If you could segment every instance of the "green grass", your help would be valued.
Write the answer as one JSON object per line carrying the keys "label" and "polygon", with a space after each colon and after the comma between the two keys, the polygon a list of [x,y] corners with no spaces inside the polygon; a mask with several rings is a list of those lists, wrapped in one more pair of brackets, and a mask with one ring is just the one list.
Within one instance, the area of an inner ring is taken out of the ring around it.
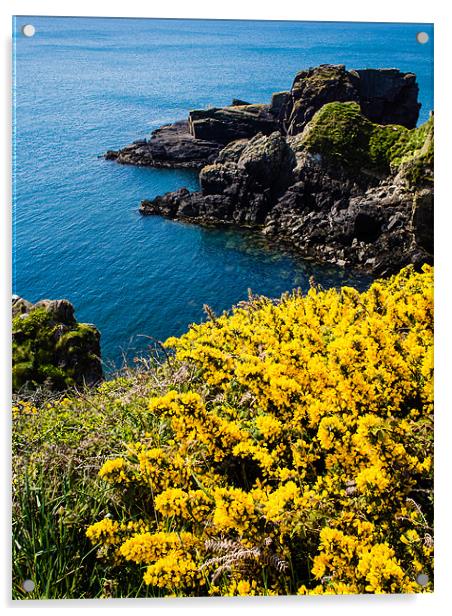
{"label": "green grass", "polygon": [[[42,391],[35,393],[29,404],[40,409],[36,412],[15,412],[13,419],[13,527],[12,560],[13,581],[12,598],[17,599],[54,599],[116,597],[150,597],[150,589],[143,584],[141,570],[134,565],[114,568],[97,557],[97,551],[85,537],[85,530],[95,520],[99,520],[108,515],[117,518],[121,516],[121,505],[111,487],[97,477],[98,469],[106,459],[123,454],[127,443],[140,438],[149,430],[159,430],[147,412],[147,400],[154,390],[151,375],[156,371],[151,371],[148,377],[138,371],[132,379],[126,376],[105,383],[96,390],[57,395]],[[22,588],[23,581],[29,579],[36,583],[33,592],[25,592]],[[138,518],[146,504],[134,501]]]}
{"label": "green grass", "polygon": [[[101,517],[103,506],[89,491],[91,485],[77,480],[70,474],[63,476],[60,486],[55,480],[49,485],[48,478],[41,467],[36,477],[25,476],[16,497],[13,528],[13,598],[45,599],[96,596],[102,587],[104,573],[95,558],[95,548],[91,548],[81,532],[79,524],[84,520],[87,511]],[[35,584],[35,589],[30,593],[23,592],[22,580],[31,579]]]}

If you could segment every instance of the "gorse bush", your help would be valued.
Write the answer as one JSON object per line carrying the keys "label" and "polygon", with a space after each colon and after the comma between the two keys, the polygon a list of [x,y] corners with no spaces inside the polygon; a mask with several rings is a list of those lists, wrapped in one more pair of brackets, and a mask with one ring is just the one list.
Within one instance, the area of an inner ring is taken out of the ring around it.
{"label": "gorse bush", "polygon": [[[410,266],[389,280],[377,281],[363,294],[351,288],[325,291],[313,287],[304,298],[298,291],[283,296],[278,302],[256,297],[225,315],[194,326],[180,338],[170,338],[165,345],[175,353],[166,363],[167,379],[146,402],[149,426],[138,440],[129,443],[124,455],[111,457],[100,468],[99,477],[116,492],[119,515],[93,520],[86,533],[106,567],[119,571],[133,565],[154,594],[195,595],[365,593],[394,593],[432,590],[432,536],[433,342],[432,269],[426,266],[418,274]],[[430,576],[425,589],[415,581],[420,572]]]}

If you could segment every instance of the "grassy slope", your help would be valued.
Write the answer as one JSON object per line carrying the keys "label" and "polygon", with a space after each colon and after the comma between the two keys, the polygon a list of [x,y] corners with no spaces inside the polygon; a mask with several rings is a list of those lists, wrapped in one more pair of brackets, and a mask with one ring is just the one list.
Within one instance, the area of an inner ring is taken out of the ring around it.
{"label": "grassy slope", "polygon": [[[96,552],[85,537],[84,530],[92,520],[107,515],[120,515],[120,507],[111,488],[99,480],[97,476],[101,460],[124,451],[125,445],[141,436],[145,427],[150,428],[146,407],[147,397],[154,392],[152,387],[153,377],[138,371],[104,384],[98,390],[56,395],[38,391],[26,402],[17,402],[13,407],[13,598],[89,598],[109,595],[116,592],[109,582],[109,569],[96,558]],[[139,572],[130,569],[114,573],[121,585],[120,596],[147,596]],[[33,593],[24,593],[20,585],[25,578],[35,580],[37,585]]]}

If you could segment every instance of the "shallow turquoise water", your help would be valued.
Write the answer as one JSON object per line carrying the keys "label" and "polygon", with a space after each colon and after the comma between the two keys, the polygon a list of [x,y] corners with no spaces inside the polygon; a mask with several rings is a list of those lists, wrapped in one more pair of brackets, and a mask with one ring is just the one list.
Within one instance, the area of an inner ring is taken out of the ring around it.
{"label": "shallow turquoise water", "polygon": [[[255,102],[268,101],[272,92],[289,88],[296,71],[325,62],[344,63],[350,68],[393,67],[418,73],[423,122],[433,106],[432,45],[417,45],[414,34],[422,29],[433,35],[431,26],[411,24],[361,24],[100,19],[21,17],[14,22],[15,60],[15,162],[13,291],[31,300],[66,297],[75,304],[78,320],[94,322],[102,333],[103,359],[120,363],[123,350],[131,355],[146,349],[150,336],[161,339],[182,333],[191,322],[202,320],[205,302],[219,312],[247,297],[247,289],[274,297],[296,286],[307,288],[310,274],[324,286],[351,284],[363,288],[370,279],[340,269],[315,266],[259,242],[252,234],[228,230],[210,230],[138,214],[139,201],[184,186],[197,189],[197,175],[189,171],[146,169],[121,166],[98,158],[105,150],[125,145],[163,124],[185,117],[191,108],[228,104],[235,97]],[[30,40],[19,33],[24,23],[36,25],[36,35]]]}

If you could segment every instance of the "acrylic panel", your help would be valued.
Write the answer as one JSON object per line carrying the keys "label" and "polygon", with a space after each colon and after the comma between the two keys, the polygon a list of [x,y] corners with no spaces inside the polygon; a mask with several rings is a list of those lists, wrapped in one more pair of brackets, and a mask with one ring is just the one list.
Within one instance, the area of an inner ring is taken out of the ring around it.
{"label": "acrylic panel", "polygon": [[433,588],[433,24],[35,17],[22,15],[13,19],[13,499],[13,599],[32,599],[339,594],[432,592]]}

